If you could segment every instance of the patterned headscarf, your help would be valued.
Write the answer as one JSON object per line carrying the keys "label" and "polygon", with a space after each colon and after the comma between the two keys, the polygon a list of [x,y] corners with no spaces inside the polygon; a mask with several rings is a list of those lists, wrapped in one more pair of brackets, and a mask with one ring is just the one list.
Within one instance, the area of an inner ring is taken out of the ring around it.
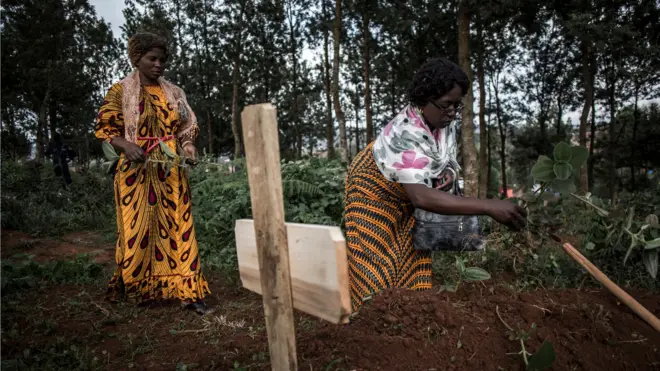
{"label": "patterned headscarf", "polygon": [[373,146],[374,158],[382,174],[389,180],[404,184],[423,184],[429,187],[433,187],[433,180],[437,180],[449,165],[458,172],[456,134],[456,121],[444,128],[432,130],[425,122],[420,109],[409,104],[396,115],[378,136]]}

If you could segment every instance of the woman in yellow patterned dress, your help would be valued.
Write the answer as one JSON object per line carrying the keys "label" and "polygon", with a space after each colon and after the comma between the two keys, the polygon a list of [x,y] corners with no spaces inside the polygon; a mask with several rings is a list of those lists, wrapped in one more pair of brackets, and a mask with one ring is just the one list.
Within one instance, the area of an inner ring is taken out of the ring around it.
{"label": "woman in yellow patterned dress", "polygon": [[114,186],[118,233],[116,248],[116,262],[118,266],[109,285],[107,298],[114,301],[124,299],[138,303],[166,299],[178,299],[188,308],[202,315],[208,310],[203,300],[209,293],[208,284],[201,272],[200,259],[193,223],[190,188],[186,171],[175,166],[168,171],[162,163],[167,157],[158,144],[160,139],[174,153],[179,147],[187,157],[194,158],[196,153],[194,142],[199,131],[194,113],[188,104],[182,90],[162,78],[167,58],[167,44],[162,37],[149,33],[138,33],[129,40],[129,57],[135,70],[123,80],[111,87],[99,111],[95,131],[98,138],[109,142],[122,153],[114,174]]}

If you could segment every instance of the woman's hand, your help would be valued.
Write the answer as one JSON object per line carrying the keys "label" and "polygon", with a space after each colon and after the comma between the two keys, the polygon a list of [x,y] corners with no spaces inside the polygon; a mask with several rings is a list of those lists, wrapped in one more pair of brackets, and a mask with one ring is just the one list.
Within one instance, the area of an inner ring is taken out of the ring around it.
{"label": "woman's hand", "polygon": [[526,225],[527,210],[509,201],[496,199],[483,200],[487,202],[486,213],[498,222],[507,226],[515,230],[522,230]]}
{"label": "woman's hand", "polygon": [[126,159],[133,162],[143,162],[146,160],[146,156],[145,152],[141,147],[134,143],[128,141],[121,137],[113,138],[111,144],[125,154]]}
{"label": "woman's hand", "polygon": [[184,153],[186,157],[194,160],[196,157],[196,147],[191,143],[186,143],[183,148]]}
{"label": "woman's hand", "polygon": [[512,202],[495,199],[483,199],[467,197],[460,197],[428,187],[422,184],[402,184],[412,204],[417,208],[436,213],[448,215],[486,215],[490,216],[498,222],[506,225],[515,230],[520,230],[526,226],[526,219],[527,213],[525,209],[516,205]]}
{"label": "woman's hand", "polygon": [[146,155],[144,150],[135,143],[127,142],[124,148],[124,152],[127,159],[133,162],[144,162],[146,159]]}

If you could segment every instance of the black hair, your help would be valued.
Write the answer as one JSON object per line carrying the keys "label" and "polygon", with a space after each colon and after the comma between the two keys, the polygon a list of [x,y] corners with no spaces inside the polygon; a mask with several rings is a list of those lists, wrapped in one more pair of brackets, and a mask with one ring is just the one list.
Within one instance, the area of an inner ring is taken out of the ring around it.
{"label": "black hair", "polygon": [[168,42],[166,37],[150,32],[139,32],[131,37],[128,42],[128,52],[129,58],[133,66],[137,66],[138,61],[151,50],[158,48],[162,49],[165,53],[166,57],[168,56]]}
{"label": "black hair", "polygon": [[424,63],[414,76],[408,94],[409,103],[418,107],[423,107],[431,101],[439,98],[445,95],[457,85],[461,88],[463,96],[467,93],[470,82],[465,72],[459,66],[445,58],[435,58]]}

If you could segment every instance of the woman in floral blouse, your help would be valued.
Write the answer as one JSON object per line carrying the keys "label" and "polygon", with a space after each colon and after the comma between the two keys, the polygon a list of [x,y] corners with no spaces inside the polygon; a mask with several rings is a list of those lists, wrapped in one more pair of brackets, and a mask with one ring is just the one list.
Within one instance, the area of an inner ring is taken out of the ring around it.
{"label": "woman in floral blouse", "polygon": [[458,170],[456,136],[457,127],[456,114],[462,107],[462,99],[468,90],[469,81],[465,73],[454,63],[442,58],[429,60],[414,76],[408,96],[408,104],[396,115],[375,140],[359,153],[352,163],[347,176],[345,200],[345,218],[348,249],[350,289],[353,312],[359,308],[364,299],[386,288],[399,287],[420,290],[432,288],[431,253],[414,249],[412,244],[413,212],[415,208],[446,215],[486,215],[514,229],[524,228],[526,221],[525,210],[508,201],[462,197],[452,195]]}

